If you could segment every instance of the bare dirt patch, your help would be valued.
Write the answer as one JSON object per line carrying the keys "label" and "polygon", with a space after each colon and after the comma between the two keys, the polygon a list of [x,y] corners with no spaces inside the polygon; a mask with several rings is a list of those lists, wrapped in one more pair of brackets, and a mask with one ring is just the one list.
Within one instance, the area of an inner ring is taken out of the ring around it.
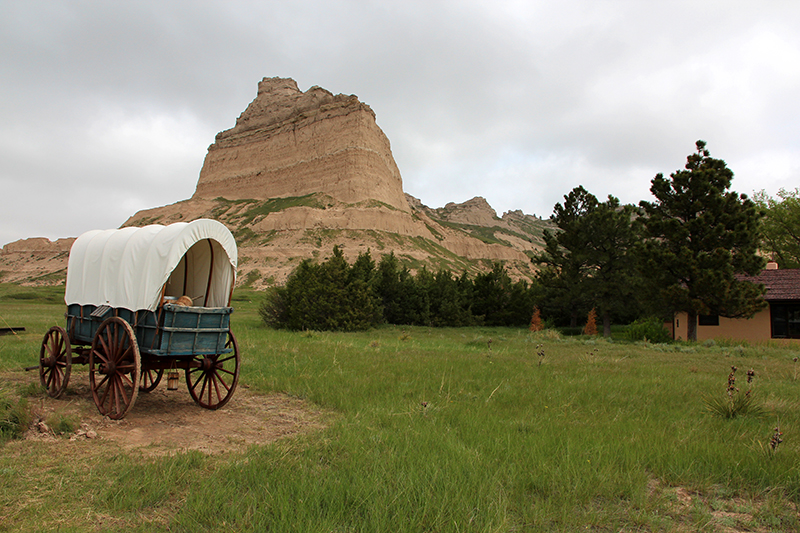
{"label": "bare dirt patch", "polygon": [[[71,438],[112,442],[125,450],[139,449],[145,454],[162,455],[191,450],[212,454],[243,450],[252,445],[264,444],[322,429],[330,422],[333,414],[318,409],[303,400],[282,394],[257,395],[241,384],[227,405],[216,411],[201,408],[193,401],[184,384],[175,391],[168,391],[164,382],[154,391],[147,393],[140,392],[134,406],[124,419],[117,421],[101,416],[95,408],[86,376],[77,376],[60,399],[52,399],[45,394],[29,399],[35,420],[25,438],[32,440],[56,439],[53,420],[71,419],[78,429]],[[32,372],[21,376],[2,376],[15,381],[34,381],[39,378]]]}

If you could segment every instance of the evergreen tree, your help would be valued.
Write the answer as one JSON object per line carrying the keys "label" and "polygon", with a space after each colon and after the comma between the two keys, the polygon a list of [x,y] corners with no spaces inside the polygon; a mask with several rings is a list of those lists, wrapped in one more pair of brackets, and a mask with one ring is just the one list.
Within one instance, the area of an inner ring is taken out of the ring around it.
{"label": "evergreen tree", "polygon": [[622,206],[617,198],[609,196],[607,201],[601,203],[581,186],[574,188],[566,197],[564,205],[555,204],[553,219],[561,231],[555,234],[547,232],[545,236],[545,250],[534,259],[545,267],[538,273],[538,279],[546,290],[543,304],[551,310],[565,310],[569,315],[571,327],[576,327],[578,316],[590,308],[597,307],[602,317],[604,335],[609,337],[612,314],[630,314],[631,307],[636,307],[635,291],[639,281],[630,254],[637,240],[633,225],[636,207],[628,205]]}
{"label": "evergreen tree", "polygon": [[393,252],[383,256],[379,262],[375,279],[375,286],[377,294],[381,301],[383,310],[383,315],[386,321],[391,324],[402,324],[400,317],[401,312],[400,308],[401,302],[401,298],[404,293],[399,277],[400,272],[399,263]]}
{"label": "evergreen tree", "polygon": [[582,186],[578,186],[565,196],[564,204],[558,203],[554,206],[554,212],[551,219],[560,230],[554,233],[546,229],[542,235],[545,242],[544,250],[533,258],[533,262],[543,265],[537,273],[537,279],[544,289],[543,306],[550,315],[563,313],[569,316],[569,327],[576,327],[579,316],[592,307],[587,281],[590,267],[587,246],[588,237],[585,216],[597,208],[598,202],[595,196],[586,191]]}
{"label": "evergreen tree", "polygon": [[473,281],[473,298],[472,309],[477,320],[486,325],[498,325],[499,315],[508,302],[508,291],[511,281],[501,263],[495,262],[491,271],[477,274]]}
{"label": "evergreen tree", "polygon": [[639,202],[645,214],[641,219],[648,238],[642,249],[646,267],[659,287],[661,296],[674,311],[685,311],[688,316],[688,339],[696,340],[698,314],[711,314],[734,318],[751,316],[763,306],[763,287],[737,279],[737,274],[755,275],[763,268],[764,260],[757,255],[759,221],[762,215],[755,204],[745,196],[729,191],[733,174],[723,160],[711,158],[704,141],[696,141],[697,152],[688,156],[685,169],[672,173],[669,180],[658,174],[652,181],[651,190],[656,202]]}
{"label": "evergreen tree", "polygon": [[432,326],[431,301],[431,295],[434,285],[434,275],[424,267],[418,270],[414,279],[414,291],[407,302],[408,308],[407,313],[415,317],[416,321],[412,324]]}
{"label": "evergreen tree", "polygon": [[491,271],[477,274],[473,280],[472,301],[472,308],[475,319],[489,326],[523,326],[528,325],[534,305],[533,294],[526,282],[521,280],[514,283],[501,263],[494,263]]}
{"label": "evergreen tree", "polygon": [[609,338],[612,313],[623,313],[637,307],[637,290],[641,284],[632,257],[634,247],[638,240],[633,224],[636,208],[630,204],[622,206],[617,198],[609,196],[607,201],[599,204],[584,216],[583,223],[586,236],[586,248],[588,271],[587,288],[589,293],[601,316],[604,336]]}
{"label": "evergreen tree", "polygon": [[375,290],[382,304],[384,320],[391,324],[409,325],[422,324],[423,320],[420,314],[423,306],[421,296],[414,278],[406,267],[401,267],[393,252],[383,256],[379,262],[375,278]]}
{"label": "evergreen tree", "polygon": [[295,330],[342,330],[349,331],[366,329],[379,322],[380,317],[380,305],[371,284],[372,261],[368,254],[360,256],[356,263],[359,267],[352,270],[346,261],[340,248],[335,246],[331,257],[321,264],[316,264],[309,260],[303,260],[289,278],[285,286],[268,294],[259,311],[267,325]]}
{"label": "evergreen tree", "polygon": [[433,277],[433,281],[429,289],[430,312],[432,325],[442,327],[458,327],[471,325],[473,321],[468,297],[463,291],[464,285],[460,283],[459,279],[454,278],[450,270],[440,269]]}
{"label": "evergreen tree", "polygon": [[320,291],[320,266],[307,259],[302,261],[288,279],[286,285],[270,294],[262,307],[261,314],[268,325],[296,330],[309,329],[320,329],[314,299]]}
{"label": "evergreen tree", "polygon": [[360,253],[354,263],[349,270],[349,281],[360,280],[370,285],[375,283],[376,273],[376,267],[375,262],[372,258],[370,250],[368,248],[366,252]]}
{"label": "evergreen tree", "polygon": [[525,280],[521,279],[511,285],[508,297],[508,302],[500,319],[503,325],[511,327],[516,326],[525,326],[529,324],[535,304],[535,298],[534,291],[530,284]]}

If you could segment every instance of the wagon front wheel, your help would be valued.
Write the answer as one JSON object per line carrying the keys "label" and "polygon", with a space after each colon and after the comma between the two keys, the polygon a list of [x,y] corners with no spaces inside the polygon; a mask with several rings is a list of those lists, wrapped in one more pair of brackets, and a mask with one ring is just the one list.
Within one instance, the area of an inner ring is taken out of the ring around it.
{"label": "wagon front wheel", "polygon": [[238,345],[233,334],[229,332],[225,348],[232,351],[223,354],[209,355],[195,355],[186,369],[185,375],[188,389],[195,402],[204,408],[214,410],[221,408],[230,400],[238,384],[240,360]]}
{"label": "wagon front wheel", "polygon": [[40,384],[47,390],[48,395],[54,398],[61,396],[66,389],[70,377],[72,360],[70,340],[64,329],[56,325],[48,330],[43,339],[40,350],[39,365]]}
{"label": "wagon front wheel", "polygon": [[90,386],[94,401],[100,413],[112,419],[122,419],[134,404],[138,394],[141,371],[141,357],[134,332],[129,323],[118,317],[111,317],[102,322],[94,336],[89,357]]}

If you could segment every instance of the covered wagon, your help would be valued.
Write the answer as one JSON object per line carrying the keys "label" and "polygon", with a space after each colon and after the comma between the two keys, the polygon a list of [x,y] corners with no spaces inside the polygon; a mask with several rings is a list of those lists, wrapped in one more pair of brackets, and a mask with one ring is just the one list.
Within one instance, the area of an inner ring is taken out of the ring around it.
{"label": "covered wagon", "polygon": [[132,408],[139,392],[149,392],[157,387],[164,372],[168,372],[170,390],[176,387],[179,370],[183,370],[189,392],[196,403],[207,409],[218,409],[229,401],[237,386],[240,363],[238,346],[230,328],[231,300],[236,275],[237,247],[231,232],[218,221],[202,219],[187,223],[88,231],[75,240],[70,252],[65,293],[66,327],[54,326],[45,335],[41,346],[38,369],[41,383],[52,397],[59,397],[68,385],[72,364],[88,364],[90,388],[99,413],[118,420]]}

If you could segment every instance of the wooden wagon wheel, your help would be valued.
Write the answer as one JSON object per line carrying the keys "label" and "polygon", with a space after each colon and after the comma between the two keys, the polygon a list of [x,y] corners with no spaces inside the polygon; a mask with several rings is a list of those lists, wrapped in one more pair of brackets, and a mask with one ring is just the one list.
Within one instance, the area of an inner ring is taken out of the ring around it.
{"label": "wooden wagon wheel", "polygon": [[90,386],[95,403],[100,413],[112,419],[122,419],[134,404],[138,393],[141,370],[141,358],[133,329],[126,321],[118,317],[110,317],[101,323],[94,336],[89,357]]}
{"label": "wooden wagon wheel", "polygon": [[229,332],[225,348],[232,349],[230,353],[211,355],[195,355],[185,373],[187,386],[194,401],[202,407],[213,410],[221,408],[230,400],[238,384],[240,360],[238,345],[233,334]]}
{"label": "wooden wagon wheel", "polygon": [[150,392],[156,388],[161,381],[164,371],[163,369],[155,369],[147,368],[142,371],[139,386],[139,392]]}
{"label": "wooden wagon wheel", "polygon": [[56,326],[49,328],[43,339],[40,350],[39,365],[39,374],[41,385],[46,389],[49,396],[57,399],[65,391],[69,381],[71,371],[72,359],[71,344],[68,336],[63,328]]}

